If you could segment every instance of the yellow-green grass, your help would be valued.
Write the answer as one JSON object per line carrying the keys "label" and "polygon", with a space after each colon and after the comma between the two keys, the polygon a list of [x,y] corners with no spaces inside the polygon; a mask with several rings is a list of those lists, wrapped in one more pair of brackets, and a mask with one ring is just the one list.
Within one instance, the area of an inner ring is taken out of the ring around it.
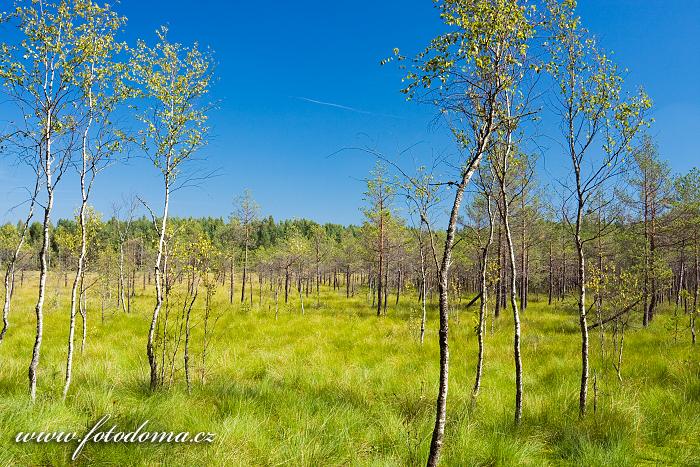
{"label": "yellow-green grass", "polygon": [[[16,292],[8,335],[0,347],[0,465],[66,465],[77,443],[14,443],[17,431],[86,431],[99,417],[110,413],[121,431],[131,431],[147,419],[151,430],[215,432],[213,444],[87,444],[75,465],[419,465],[425,462],[433,423],[438,370],[437,319],[434,306],[430,310],[425,345],[419,345],[419,306],[414,294],[407,290],[397,308],[391,296],[387,317],[377,318],[363,291],[348,301],[342,291],[324,288],[318,309],[314,295],[305,298],[306,315],[301,316],[298,295],[291,295],[289,305],[281,304],[277,320],[269,290],[260,307],[256,285],[253,307],[229,304],[223,286],[215,298],[215,313],[223,313],[212,345],[206,384],[195,373],[192,394],[187,394],[181,362],[172,388],[149,392],[145,343],[153,299],[150,289],[138,290],[133,312],[128,316],[111,305],[102,324],[98,299],[92,294],[89,299],[87,349],[76,353],[73,386],[65,403],[61,401],[67,329],[68,290],[55,291],[61,280],[52,276],[47,302],[37,401],[31,404],[27,391],[27,372],[35,325],[33,310],[36,292],[30,279]],[[523,424],[513,426],[514,384],[512,349],[512,319],[506,310],[497,321],[492,335],[487,324],[485,364],[482,389],[475,407],[469,405],[476,361],[475,310],[454,309],[450,325],[450,381],[443,465],[700,465],[700,361],[697,348],[691,346],[684,316],[675,342],[668,309],[663,311],[648,330],[636,325],[626,332],[621,384],[612,368],[601,369],[597,333],[591,334],[592,364],[598,373],[598,411],[593,414],[591,386],[589,413],[582,422],[578,418],[578,386],[580,370],[580,334],[572,303],[549,305],[534,300],[522,317],[524,382]],[[197,325],[191,345],[197,373],[201,349],[201,306],[195,312]]]}

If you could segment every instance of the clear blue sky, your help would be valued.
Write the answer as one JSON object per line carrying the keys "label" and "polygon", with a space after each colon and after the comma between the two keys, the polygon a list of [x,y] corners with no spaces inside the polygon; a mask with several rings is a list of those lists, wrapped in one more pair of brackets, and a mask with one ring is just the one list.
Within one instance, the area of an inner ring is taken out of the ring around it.
{"label": "clear blue sky", "polygon": [[[124,0],[116,8],[129,19],[125,39],[132,42],[139,36],[152,42],[157,25],[169,24],[172,39],[186,43],[196,40],[216,51],[218,80],[213,95],[222,102],[211,118],[213,140],[201,153],[210,168],[219,168],[219,176],[198,187],[177,193],[172,207],[175,215],[229,216],[233,197],[249,187],[265,213],[278,218],[306,217],[322,222],[356,223],[361,220],[363,181],[374,161],[357,151],[327,157],[345,146],[372,146],[390,155],[415,144],[413,155],[428,159],[433,152],[451,151],[450,139],[430,126],[433,111],[405,101],[399,92],[401,72],[394,66],[379,66],[379,61],[390,54],[394,46],[413,53],[440,30],[439,18],[430,0],[359,0],[348,2],[299,0],[294,2]],[[662,154],[678,173],[700,163],[697,137],[700,133],[700,95],[697,88],[700,65],[700,0],[581,0],[580,12],[586,25],[595,32],[606,49],[615,51],[616,60],[630,69],[629,83],[644,85],[655,102],[653,134],[658,140]],[[124,194],[138,193],[158,205],[160,198],[158,173],[144,161],[133,160],[128,166],[110,168],[97,183],[92,204],[109,217],[112,203]],[[22,211],[8,211],[22,196],[21,187],[27,182],[23,171],[3,161],[0,166],[1,220],[16,219]],[[56,217],[71,216],[79,200],[78,188],[72,177],[63,180],[56,206]],[[547,160],[548,168],[561,163],[556,160]]]}

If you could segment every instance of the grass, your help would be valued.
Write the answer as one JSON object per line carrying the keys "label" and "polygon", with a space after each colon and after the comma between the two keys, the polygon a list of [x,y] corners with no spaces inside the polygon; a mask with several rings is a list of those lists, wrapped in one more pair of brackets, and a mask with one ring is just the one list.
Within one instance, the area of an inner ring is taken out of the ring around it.
{"label": "grass", "polygon": [[[83,432],[102,416],[110,413],[121,430],[130,431],[147,419],[151,430],[215,432],[216,440],[210,445],[145,444],[88,444],[74,465],[419,465],[425,463],[433,422],[438,370],[437,321],[435,310],[431,308],[425,345],[419,345],[419,309],[414,297],[407,291],[400,306],[390,306],[388,316],[378,319],[362,294],[348,301],[341,292],[325,289],[318,309],[313,296],[306,299],[306,314],[301,316],[296,295],[276,318],[269,298],[251,308],[228,304],[223,289],[216,298],[216,311],[223,313],[212,348],[206,385],[197,382],[188,396],[180,368],[173,388],[152,393],[148,390],[145,341],[151,304],[150,289],[136,296],[135,312],[129,315],[111,309],[101,324],[95,298],[89,305],[87,349],[83,355],[77,350],[73,386],[66,402],[60,401],[67,331],[67,290],[48,296],[37,400],[33,405],[27,395],[27,371],[33,339],[35,291],[28,282],[16,294],[9,333],[0,347],[0,465],[67,465],[77,443],[19,444],[13,441],[18,431],[65,430]],[[593,352],[592,362],[599,372],[598,412],[578,421],[579,339],[576,319],[570,303],[550,307],[535,300],[523,315],[524,415],[522,426],[513,427],[514,381],[512,351],[512,321],[506,312],[496,322],[494,335],[488,333],[482,389],[476,407],[469,406],[476,354],[473,310],[455,310],[451,323],[451,363],[444,465],[700,465],[700,359],[684,328],[676,342],[665,324],[672,311],[659,314],[650,329],[632,329],[626,334],[622,385],[611,368],[600,370],[599,355]],[[201,329],[194,334],[193,350],[198,361],[201,348]]]}

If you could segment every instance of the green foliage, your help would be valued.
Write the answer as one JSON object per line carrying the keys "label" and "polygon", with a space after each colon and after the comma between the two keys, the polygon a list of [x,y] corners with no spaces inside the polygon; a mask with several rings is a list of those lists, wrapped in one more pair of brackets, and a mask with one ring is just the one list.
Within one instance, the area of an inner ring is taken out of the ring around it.
{"label": "green foliage", "polygon": [[[68,222],[64,220],[59,221],[52,237],[53,247],[57,252],[63,252],[72,255],[78,255],[81,244],[81,234],[77,222],[77,215],[76,221]],[[90,250],[95,242],[99,232],[102,228],[101,215],[97,213],[93,207],[88,206],[85,213],[86,247]]]}
{"label": "green foliage", "polygon": [[4,225],[0,226],[0,251],[2,251],[3,256],[3,260],[7,260],[6,256],[12,255],[8,252],[15,249],[17,244],[19,241],[19,233],[16,226],[13,224],[9,223]]}
{"label": "green foliage", "polygon": [[[505,70],[524,64],[517,58],[526,55],[528,46],[527,42],[535,32],[529,16],[534,12],[534,7],[514,0],[442,0],[437,3],[443,23],[452,31],[436,36],[428,46],[413,59],[413,69],[405,77],[407,85],[402,91],[411,98],[421,88],[427,89],[436,86],[440,91],[440,97],[445,97],[457,86],[466,86],[467,95],[460,98],[466,100],[483,92],[478,90],[479,83],[491,83],[495,86],[506,88],[514,84],[514,78]],[[399,51],[395,48],[394,52],[400,59]]]}
{"label": "green foliage", "polygon": [[140,146],[167,179],[175,179],[182,163],[190,158],[194,152],[206,143],[208,103],[201,101],[208,95],[212,83],[213,61],[211,54],[201,50],[196,42],[191,48],[169,41],[167,27],[162,27],[156,32],[159,42],[152,48],[140,39],[135,48],[131,49],[131,59],[129,63],[130,78],[136,94],[145,107],[136,116],[144,126],[139,132]]}
{"label": "green foliage", "polygon": [[[615,165],[619,162],[624,162],[624,155],[632,153],[632,143],[639,129],[651,122],[644,117],[652,105],[650,97],[640,88],[636,94],[625,94],[622,73],[606,53],[600,50],[591,35],[581,24],[581,19],[576,15],[576,0],[547,0],[548,12],[547,25],[548,37],[544,45],[549,55],[545,67],[552,79],[560,97],[561,115],[565,122],[563,127],[568,147],[573,153],[574,162],[580,165],[590,145],[598,138],[605,155],[601,163],[602,167]],[[609,176],[609,171],[593,169],[591,175],[594,179]],[[575,131],[582,128],[586,131]]]}
{"label": "green foliage", "polygon": [[[90,92],[99,103],[99,117],[105,118],[107,108],[111,108],[117,95],[123,94],[123,89],[106,97],[107,89],[113,86],[115,77],[124,70],[111,62],[111,58],[124,46],[115,42],[114,34],[124,23],[125,19],[113,12],[108,5],[101,6],[90,0],[64,0],[60,1],[25,2],[17,1],[11,12],[4,14],[2,19],[19,29],[19,42],[0,42],[0,79],[7,93],[23,105],[25,126],[21,136],[35,141],[69,135],[83,124],[80,113],[75,104],[85,100]],[[73,143],[69,139],[53,151],[68,150],[68,146]],[[61,159],[65,159],[70,155],[62,154]],[[109,142],[112,146],[116,139]]]}
{"label": "green foliage", "polygon": [[[504,105],[504,94],[513,94],[530,69],[528,54],[530,43],[535,34],[535,6],[521,0],[440,0],[436,2],[442,20],[448,31],[432,39],[428,46],[414,57],[403,81],[405,85],[402,91],[409,100],[416,98],[435,106],[446,119],[456,141],[461,148],[469,151],[472,144],[482,145],[499,126],[509,127],[514,121],[507,112],[508,104]],[[407,59],[394,49],[395,56],[402,62]],[[476,149],[476,155],[485,148]]]}

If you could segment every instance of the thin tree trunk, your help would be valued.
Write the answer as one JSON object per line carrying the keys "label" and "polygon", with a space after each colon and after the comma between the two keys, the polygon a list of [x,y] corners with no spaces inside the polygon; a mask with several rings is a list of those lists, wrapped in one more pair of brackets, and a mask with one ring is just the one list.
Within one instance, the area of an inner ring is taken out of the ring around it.
{"label": "thin tree trunk", "polygon": [[653,201],[650,205],[649,236],[650,284],[649,305],[649,323],[653,320],[656,307],[657,296],[656,258],[656,207]]}
{"label": "thin tree trunk", "polygon": [[278,318],[279,306],[279,302],[278,298],[280,285],[279,283],[280,281],[277,277],[275,280],[274,298],[275,302],[275,320],[279,319]]}
{"label": "thin tree trunk", "polygon": [[85,294],[84,285],[84,274],[81,278],[80,283],[79,309],[81,317],[82,326],[81,347],[81,355],[85,350],[87,331],[87,299]]}
{"label": "thin tree trunk", "polygon": [[525,175],[523,174],[522,182],[521,202],[521,253],[520,263],[521,268],[520,287],[520,307],[524,313],[527,307],[527,302],[526,298],[527,294],[527,265],[526,256],[527,252],[526,239],[525,204],[526,196]]}
{"label": "thin tree trunk", "polygon": [[475,402],[480,390],[483,367],[484,349],[484,340],[485,324],[488,302],[488,288],[487,277],[489,250],[493,241],[494,233],[494,221],[492,212],[490,195],[487,194],[487,208],[489,220],[489,234],[486,243],[482,248],[480,268],[480,299],[479,320],[477,328],[478,352],[477,366],[474,386],[472,392],[472,403]]}
{"label": "thin tree trunk", "polygon": [[515,418],[516,425],[520,423],[522,416],[522,397],[523,393],[522,370],[522,363],[520,345],[521,332],[520,325],[519,309],[517,301],[517,276],[515,256],[515,251],[510,224],[509,201],[507,197],[506,189],[508,169],[508,161],[512,147],[511,134],[507,135],[506,147],[502,150],[501,167],[497,169],[497,177],[500,185],[501,203],[500,208],[507,245],[510,278],[510,301],[513,314],[514,324],[514,339],[513,343],[516,381]]}
{"label": "thin tree trunk", "polygon": [[263,302],[262,303],[263,295],[263,276],[261,270],[258,274],[259,290],[259,308],[262,308]]}
{"label": "thin tree trunk", "polygon": [[318,244],[316,247],[316,276],[315,280],[316,284],[316,290],[317,300],[316,307],[319,308],[320,306],[320,282],[321,278],[320,267],[320,254]]}
{"label": "thin tree trunk", "polygon": [[[197,297],[197,289],[193,287],[193,297],[188,308],[187,306],[185,321],[185,332],[184,355],[184,368],[186,380],[186,384],[188,393],[191,393],[191,379],[189,363],[190,358],[189,354],[190,334],[190,317],[192,308]],[[202,358],[202,371],[205,371],[206,340],[206,334],[207,330],[205,321],[205,333],[204,337],[205,341],[205,346]],[[205,320],[208,318],[208,312],[205,316]]]}
{"label": "thin tree trunk", "polygon": [[650,318],[649,289],[649,275],[650,264],[649,241],[649,200],[648,202],[649,192],[646,171],[644,168],[643,175],[643,209],[644,257],[643,298],[644,302],[643,319],[643,326],[648,326]]}
{"label": "thin tree trunk", "polygon": [[119,250],[120,248],[119,267],[119,277],[118,290],[119,288],[118,296],[118,300],[122,306],[122,310],[126,313],[127,311],[125,303],[124,292],[124,286],[125,282],[124,277],[124,248],[123,241],[120,241]]}
{"label": "thin tree trunk", "polygon": [[380,223],[378,255],[378,270],[376,280],[376,287],[377,299],[376,303],[377,307],[377,317],[381,317],[382,307],[383,281],[384,246],[384,235],[383,212],[383,208],[380,204]]}
{"label": "thin tree trunk", "polygon": [[246,236],[244,246],[244,259],[242,275],[241,299],[242,304],[245,300],[245,292],[247,276],[247,272],[248,250],[248,235],[246,232]]}
{"label": "thin tree trunk", "polygon": [[229,289],[229,300],[231,304],[233,303],[234,291],[234,277],[235,273],[234,266],[234,258],[232,257],[230,261]]}
{"label": "thin tree trunk", "polygon": [[[154,340],[157,321],[163,302],[163,277],[161,267],[163,260],[169,203],[170,189],[170,175],[167,171],[164,175],[165,181],[165,194],[163,216],[160,228],[157,254],[154,268],[156,296],[156,301],[149,329],[147,344],[147,353],[150,369],[150,389],[154,390],[159,386],[157,362],[155,354],[155,349]],[[170,170],[170,164],[171,160],[169,155],[167,162],[166,171]]]}
{"label": "thin tree trunk", "polygon": [[43,308],[46,290],[46,283],[48,272],[48,264],[47,255],[50,243],[50,234],[49,230],[51,209],[52,210],[54,198],[50,165],[50,161],[47,161],[46,168],[47,189],[48,201],[44,210],[43,229],[43,240],[39,255],[40,261],[39,286],[39,293],[37,303],[35,308],[36,322],[36,331],[32,354],[32,357],[28,371],[29,387],[29,391],[32,402],[36,399],[37,372],[39,363],[41,346],[43,333]]}
{"label": "thin tree trunk", "polygon": [[589,340],[587,324],[586,307],[585,259],[581,234],[584,204],[582,199],[580,199],[578,205],[575,240],[578,258],[578,306],[581,337],[581,359],[582,363],[579,402],[579,414],[582,418],[586,412],[586,407],[589,371]]}
{"label": "thin tree trunk", "polygon": [[[69,322],[69,331],[66,362],[66,371],[62,396],[65,401],[71,383],[72,373],[76,310],[76,300],[78,301],[77,305],[81,310],[83,330],[81,353],[84,349],[86,329],[86,317],[82,309],[84,271],[87,248],[86,211],[90,191],[94,177],[94,171],[90,182],[86,186],[87,166],[88,157],[87,150],[87,140],[92,121],[91,116],[83,134],[82,145],[82,163],[80,175],[81,201],[78,218],[81,237],[81,241],[76,274],[73,283],[71,291],[71,300]],[[120,286],[123,299],[123,243],[120,242]],[[90,103],[92,103],[92,98],[90,93]]]}
{"label": "thin tree trunk", "polygon": [[[80,286],[82,292],[81,282],[83,274],[87,238],[85,224],[85,215],[86,201],[84,197],[79,213],[79,227],[81,231],[81,248],[78,261],[78,266],[71,290],[71,300],[69,320],[69,328],[67,349],[66,368],[63,392],[62,396],[65,401],[71,383],[74,347],[75,324],[77,309],[80,305],[78,302],[78,290]],[[80,181],[84,192],[84,180]]]}
{"label": "thin tree trunk", "polygon": [[495,299],[494,318],[499,318],[500,312],[502,301],[502,291],[503,275],[502,254],[502,231],[499,223],[498,230],[497,257],[498,257],[498,276],[496,280],[495,291]]}
{"label": "thin tree trunk", "polygon": [[301,311],[302,317],[305,313],[304,303],[303,298],[303,294],[301,289],[299,289],[299,292],[300,302]]}
{"label": "thin tree trunk", "polygon": [[397,275],[397,279],[396,298],[396,303],[397,307],[399,305],[401,288],[402,286],[402,272],[401,267],[399,267]]}
{"label": "thin tree trunk", "polygon": [[36,324],[35,340],[32,352],[32,358],[28,369],[29,391],[32,402],[36,399],[37,372],[39,363],[43,331],[43,308],[46,290],[46,283],[48,272],[48,254],[50,246],[50,217],[54,201],[54,191],[52,165],[53,160],[52,147],[52,111],[47,111],[46,116],[45,137],[46,145],[42,163],[46,186],[47,200],[44,211],[43,228],[43,240],[39,255],[40,261],[39,288],[37,304],[35,308]]}
{"label": "thin tree trunk", "polygon": [[424,342],[424,338],[426,325],[426,278],[427,274],[425,260],[425,256],[424,245],[422,239],[422,228],[418,232],[419,238],[420,267],[421,277],[420,285],[421,307],[422,312],[421,317],[420,340],[421,346]]}
{"label": "thin tree trunk", "polygon": [[385,268],[384,284],[383,299],[383,313],[385,317],[387,313],[387,300],[389,289],[389,279],[388,281],[389,275],[389,262],[387,257]]}
{"label": "thin tree trunk", "polygon": [[433,467],[437,466],[443,444],[447,409],[448,382],[449,376],[449,308],[448,297],[449,275],[458,217],[465,189],[474,173],[478,168],[489,141],[492,125],[490,120],[482,134],[486,135],[480,142],[474,157],[470,162],[467,169],[463,171],[460,183],[458,184],[446,232],[445,247],[443,252],[442,261],[438,270],[439,308],[439,319],[440,323],[439,332],[440,365],[439,376],[439,386],[436,404],[436,416],[427,463],[427,467]]}

